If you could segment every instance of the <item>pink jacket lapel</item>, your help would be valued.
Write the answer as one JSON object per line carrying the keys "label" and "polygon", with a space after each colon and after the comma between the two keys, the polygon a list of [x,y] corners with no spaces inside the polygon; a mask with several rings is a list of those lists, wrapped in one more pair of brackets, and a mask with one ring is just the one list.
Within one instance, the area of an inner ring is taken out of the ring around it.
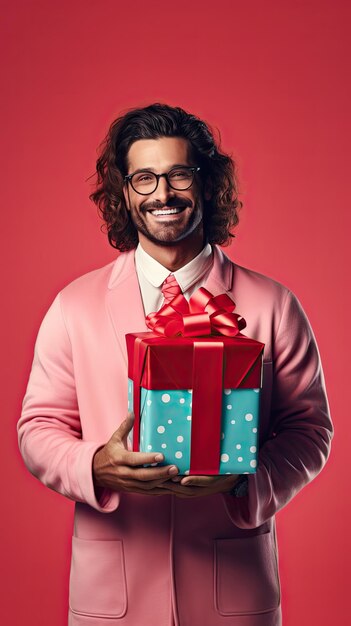
{"label": "pink jacket lapel", "polygon": [[230,260],[222,251],[218,246],[214,245],[213,247],[214,257],[213,267],[204,286],[207,289],[214,295],[218,295],[221,293],[230,291],[232,289],[233,281],[233,265]]}

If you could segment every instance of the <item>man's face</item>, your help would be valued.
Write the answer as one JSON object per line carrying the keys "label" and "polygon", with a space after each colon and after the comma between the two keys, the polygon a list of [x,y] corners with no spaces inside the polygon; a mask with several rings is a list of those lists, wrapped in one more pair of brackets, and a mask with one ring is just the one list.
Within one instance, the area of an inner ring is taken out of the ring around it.
{"label": "man's face", "polygon": [[[185,239],[201,224],[203,215],[203,202],[198,175],[195,174],[193,184],[189,189],[182,191],[172,189],[164,177],[160,178],[157,188],[153,193],[144,196],[137,193],[128,182],[124,187],[124,195],[126,204],[141,241],[144,237],[153,242],[163,246],[172,245]],[[186,139],[175,137],[163,137],[156,139],[137,140],[131,146],[127,155],[128,174],[132,174],[141,169],[146,170],[159,174],[168,173],[174,166],[197,166],[191,156],[190,144]],[[166,215],[156,214],[159,209],[177,209],[177,211]]]}

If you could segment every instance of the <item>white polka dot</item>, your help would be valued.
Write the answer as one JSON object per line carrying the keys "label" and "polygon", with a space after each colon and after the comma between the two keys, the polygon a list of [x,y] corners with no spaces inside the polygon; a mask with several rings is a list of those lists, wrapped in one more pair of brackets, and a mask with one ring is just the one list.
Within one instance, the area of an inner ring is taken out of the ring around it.
{"label": "white polka dot", "polygon": [[225,472],[225,474],[231,474],[231,472]]}
{"label": "white polka dot", "polygon": [[260,389],[254,389],[253,391],[257,393],[261,392],[260,391]]}
{"label": "white polka dot", "polygon": [[245,416],[245,420],[247,421],[251,421],[253,420],[253,416],[252,413],[247,413]]}
{"label": "white polka dot", "polygon": [[237,449],[241,449],[241,444],[237,444],[236,447]]}
{"label": "white polka dot", "polygon": [[187,390],[189,394],[192,394],[192,389],[189,389]]}
{"label": "white polka dot", "polygon": [[172,419],[169,419],[168,422],[168,424],[172,424]]}
{"label": "white polka dot", "polygon": [[242,462],[243,461],[243,457],[238,457],[237,461],[238,459],[238,462]]}
{"label": "white polka dot", "polygon": [[223,431],[221,434],[221,439],[224,439],[225,435]]}
{"label": "white polka dot", "polygon": [[230,404],[228,404],[227,407],[228,410],[231,410],[232,409],[232,405]]}
{"label": "white polka dot", "polygon": [[181,457],[182,459],[183,453],[180,451],[176,451],[175,453],[175,457],[180,459]]}
{"label": "white polka dot", "polygon": [[252,430],[253,433],[257,433],[257,429],[255,426]]}
{"label": "white polka dot", "polygon": [[235,420],[231,420],[231,424],[235,424],[236,423]]}
{"label": "white polka dot", "polygon": [[178,436],[177,437],[177,442],[182,442],[184,441],[184,437],[180,435]]}
{"label": "white polka dot", "polygon": [[179,402],[182,404],[186,403],[185,402],[185,399],[184,398],[180,398]]}
{"label": "white polka dot", "polygon": [[257,449],[256,446],[251,446],[250,448],[250,452],[253,453],[255,453]]}
{"label": "white polka dot", "polygon": [[190,471],[191,470],[187,470],[183,473],[186,475],[189,475]]}
{"label": "white polka dot", "polygon": [[192,402],[191,403],[190,401],[189,406],[192,407]]}
{"label": "white polka dot", "polygon": [[130,407],[130,402],[128,400],[128,410]]}
{"label": "white polka dot", "polygon": [[254,468],[257,466],[257,462],[256,460],[252,460],[251,462],[250,460],[250,466]]}
{"label": "white polka dot", "polygon": [[229,459],[229,455],[227,454],[222,454],[221,457],[221,461],[225,463],[226,461],[227,463]]}
{"label": "white polka dot", "polygon": [[244,472],[242,473],[244,474],[248,474],[250,473],[246,471]]}
{"label": "white polka dot", "polygon": [[151,463],[150,466],[153,467],[157,466],[158,465],[157,461],[156,463]]}
{"label": "white polka dot", "polygon": [[162,402],[167,403],[171,400],[169,399],[171,399],[169,394],[165,393],[166,394],[162,394],[161,398]]}
{"label": "white polka dot", "polygon": [[187,418],[188,421],[191,421],[192,418],[191,415],[188,415]]}
{"label": "white polka dot", "polygon": [[149,444],[147,447],[148,450],[151,450],[152,449],[152,445]]}
{"label": "white polka dot", "polygon": [[230,395],[231,391],[231,389],[224,389],[224,394],[226,395]]}
{"label": "white polka dot", "polygon": [[163,443],[162,442],[161,446],[163,449],[167,448],[167,444]]}
{"label": "white polka dot", "polygon": [[152,400],[150,399],[147,400],[147,404],[149,407],[152,403]]}
{"label": "white polka dot", "polygon": [[158,426],[157,428],[157,432],[161,434],[165,432],[165,427],[163,426]]}

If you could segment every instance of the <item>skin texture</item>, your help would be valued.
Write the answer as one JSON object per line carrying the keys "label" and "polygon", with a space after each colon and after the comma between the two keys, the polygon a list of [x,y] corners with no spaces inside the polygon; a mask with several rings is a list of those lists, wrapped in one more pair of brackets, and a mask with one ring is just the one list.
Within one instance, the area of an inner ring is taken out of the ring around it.
{"label": "skin texture", "polygon": [[[203,198],[207,191],[201,189],[200,179],[196,175],[192,186],[183,192],[170,188],[165,178],[160,178],[157,190],[146,197],[136,193],[129,183],[125,185],[124,192],[126,204],[138,233],[139,241],[146,252],[171,271],[175,271],[186,264],[198,255],[204,244],[203,219]],[[148,463],[157,464],[163,460],[163,454],[133,452],[127,450],[127,436],[133,425],[133,415],[129,413],[125,420],[115,432],[107,443],[94,455],[93,466],[94,483],[97,489],[101,488],[160,496],[172,493],[179,497],[197,497],[230,491],[238,479],[238,475],[214,476],[177,476],[179,469],[174,466],[166,466],[142,467]],[[163,137],[155,140],[138,140],[131,145],[127,157],[129,175],[140,169],[147,169],[158,174],[165,173],[176,165],[196,166],[191,154],[190,145],[186,139],[171,137]],[[175,215],[158,217],[151,214],[150,209],[181,206],[182,212]]]}

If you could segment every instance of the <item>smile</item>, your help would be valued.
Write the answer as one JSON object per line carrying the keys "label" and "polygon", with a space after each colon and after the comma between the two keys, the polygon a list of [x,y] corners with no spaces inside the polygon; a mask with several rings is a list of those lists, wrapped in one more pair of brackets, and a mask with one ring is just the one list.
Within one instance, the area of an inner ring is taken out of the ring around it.
{"label": "smile", "polygon": [[154,209],[149,212],[156,216],[167,215],[177,214],[183,211],[185,207],[178,208],[176,206],[175,208],[163,209]]}

